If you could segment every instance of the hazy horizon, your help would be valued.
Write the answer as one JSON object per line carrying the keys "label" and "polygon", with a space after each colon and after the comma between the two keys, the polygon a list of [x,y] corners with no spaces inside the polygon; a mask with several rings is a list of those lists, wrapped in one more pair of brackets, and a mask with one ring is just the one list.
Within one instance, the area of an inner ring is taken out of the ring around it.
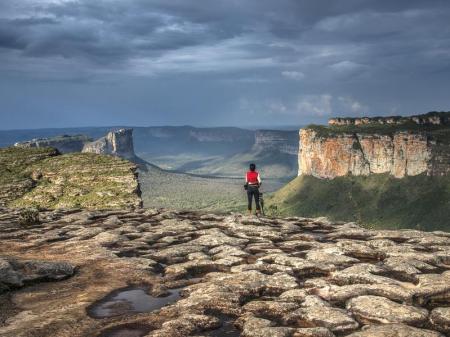
{"label": "hazy horizon", "polygon": [[295,130],[301,128],[305,126],[305,124],[299,125],[257,125],[238,126],[232,125],[213,125],[205,126],[195,125],[191,125],[185,124],[187,125],[98,125],[76,126],[49,127],[24,128],[14,129],[0,129],[0,131],[21,131],[34,130],[32,131],[41,130],[59,130],[82,129],[105,128],[153,128],[176,127],[189,127],[202,129],[203,128],[236,128],[250,130],[268,130],[272,129],[277,130]]}

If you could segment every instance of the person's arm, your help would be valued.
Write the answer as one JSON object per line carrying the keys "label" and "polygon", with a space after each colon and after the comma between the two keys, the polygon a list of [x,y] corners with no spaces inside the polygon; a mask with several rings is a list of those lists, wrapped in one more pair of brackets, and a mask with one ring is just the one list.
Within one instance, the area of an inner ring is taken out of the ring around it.
{"label": "person's arm", "polygon": [[245,174],[245,183],[247,184],[248,183],[247,174]]}
{"label": "person's arm", "polygon": [[261,185],[261,180],[259,172],[257,177],[258,181],[258,184]]}

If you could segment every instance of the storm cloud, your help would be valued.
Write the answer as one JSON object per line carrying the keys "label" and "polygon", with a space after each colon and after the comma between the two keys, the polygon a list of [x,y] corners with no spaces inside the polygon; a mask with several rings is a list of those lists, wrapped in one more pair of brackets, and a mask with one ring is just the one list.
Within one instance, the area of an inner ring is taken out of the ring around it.
{"label": "storm cloud", "polygon": [[332,116],[409,114],[438,110],[450,110],[450,2],[445,0],[343,0],[278,0],[215,0],[3,0],[0,4],[0,128],[12,128],[123,124],[132,125],[179,124],[206,125],[297,125],[323,121]]}

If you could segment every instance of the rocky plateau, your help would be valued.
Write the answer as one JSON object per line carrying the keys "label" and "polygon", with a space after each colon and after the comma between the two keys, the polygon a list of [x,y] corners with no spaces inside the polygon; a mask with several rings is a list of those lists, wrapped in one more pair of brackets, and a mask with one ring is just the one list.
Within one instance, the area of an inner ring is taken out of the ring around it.
{"label": "rocky plateau", "polygon": [[450,129],[449,125],[450,113],[430,113],[409,117],[349,118],[335,118],[329,120],[329,126],[311,126],[300,130],[298,162],[299,169],[298,175],[308,175],[323,179],[331,179],[345,175],[362,176],[386,173],[397,178],[401,178],[423,174],[430,176],[447,176],[450,172]]}
{"label": "rocky plateau", "polygon": [[27,226],[20,224],[20,210],[3,208],[0,213],[0,336],[8,337],[45,336],[71,337],[94,336],[170,337],[197,336],[290,337],[325,337],[340,336],[363,337],[442,337],[450,334],[450,234],[445,232],[424,232],[413,230],[369,230],[352,223],[335,223],[322,218],[257,218],[235,214],[221,215],[146,209],[90,211],[77,209],[41,210],[39,223]]}

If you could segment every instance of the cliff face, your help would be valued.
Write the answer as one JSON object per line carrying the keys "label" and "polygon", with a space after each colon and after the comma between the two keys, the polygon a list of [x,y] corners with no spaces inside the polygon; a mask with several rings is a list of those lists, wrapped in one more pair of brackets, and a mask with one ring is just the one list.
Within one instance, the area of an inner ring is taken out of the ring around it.
{"label": "cliff face", "polygon": [[257,130],[255,133],[255,140],[254,149],[259,150],[274,150],[291,155],[298,155],[298,139],[297,132],[293,131],[267,130]]}
{"label": "cliff face", "polygon": [[83,146],[82,152],[94,153],[101,154],[108,154],[128,159],[134,159],[135,157],[132,133],[134,129],[121,129],[109,132],[106,136],[99,139],[93,142],[88,143]]}
{"label": "cliff face", "polygon": [[29,141],[16,143],[14,147],[27,148],[44,148],[51,147],[56,149],[61,153],[69,153],[84,152],[100,154],[107,154],[131,160],[136,158],[134,151],[133,138],[133,129],[119,129],[110,132],[105,136],[94,141],[90,138],[84,135],[78,135],[70,136],[66,135],[48,138],[33,139]]}
{"label": "cliff face", "polygon": [[299,168],[299,175],[310,175],[320,178],[333,178],[346,175],[364,175],[386,173],[398,178],[426,173],[428,175],[443,175],[448,173],[450,165],[447,157],[448,147],[444,146],[437,146],[426,133],[397,132],[392,135],[371,134],[340,134],[332,136],[322,136],[317,131],[310,129],[302,129],[300,133]]}

